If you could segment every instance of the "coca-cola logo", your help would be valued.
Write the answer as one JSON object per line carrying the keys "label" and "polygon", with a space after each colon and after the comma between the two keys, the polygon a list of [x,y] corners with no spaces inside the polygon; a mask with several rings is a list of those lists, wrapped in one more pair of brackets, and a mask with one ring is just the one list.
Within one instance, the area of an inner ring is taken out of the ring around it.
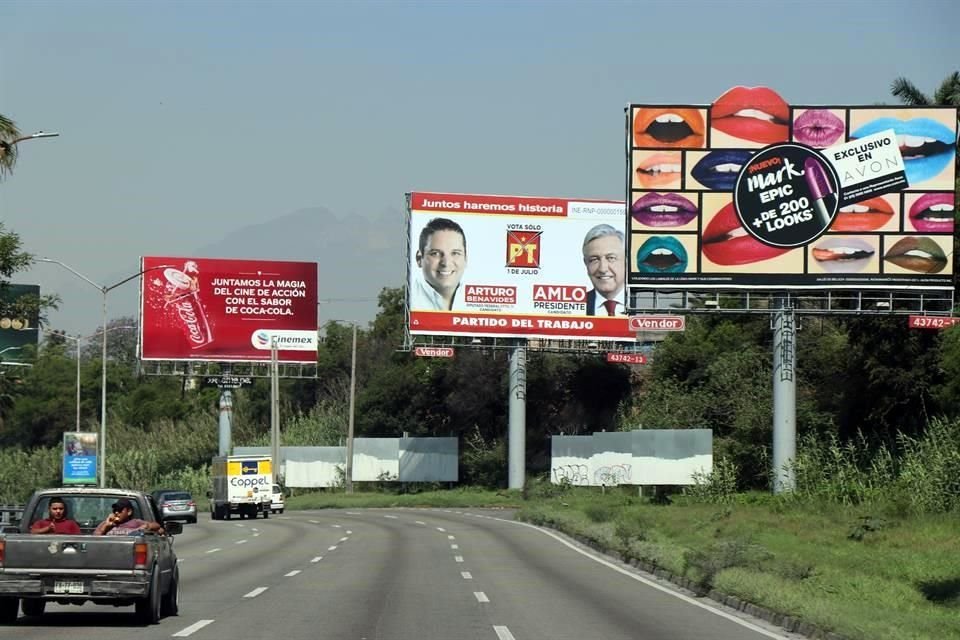
{"label": "coca-cola logo", "polygon": [[204,338],[198,322],[197,317],[192,304],[188,301],[176,303],[176,306],[179,317],[185,322],[188,328],[190,341],[200,344],[204,342]]}

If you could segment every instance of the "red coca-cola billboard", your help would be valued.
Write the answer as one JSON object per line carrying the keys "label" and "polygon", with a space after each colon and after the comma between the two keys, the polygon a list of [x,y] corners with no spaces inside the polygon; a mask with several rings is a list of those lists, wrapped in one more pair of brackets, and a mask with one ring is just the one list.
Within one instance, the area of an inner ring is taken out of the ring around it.
{"label": "red coca-cola billboard", "polygon": [[275,345],[280,362],[314,363],[317,350],[317,263],[298,262],[171,257],[142,257],[141,293],[140,352],[143,360],[258,361],[269,361]]}

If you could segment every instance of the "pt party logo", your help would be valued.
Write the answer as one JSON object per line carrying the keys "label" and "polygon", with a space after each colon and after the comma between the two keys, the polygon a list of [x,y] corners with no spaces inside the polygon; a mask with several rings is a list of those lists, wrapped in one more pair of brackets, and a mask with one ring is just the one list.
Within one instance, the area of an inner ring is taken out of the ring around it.
{"label": "pt party logo", "polygon": [[630,105],[627,114],[629,285],[650,288],[746,288],[947,289],[951,287],[955,206],[954,184],[957,156],[957,109],[938,107],[873,107],[854,105],[792,105],[768,87],[734,87],[708,105]]}

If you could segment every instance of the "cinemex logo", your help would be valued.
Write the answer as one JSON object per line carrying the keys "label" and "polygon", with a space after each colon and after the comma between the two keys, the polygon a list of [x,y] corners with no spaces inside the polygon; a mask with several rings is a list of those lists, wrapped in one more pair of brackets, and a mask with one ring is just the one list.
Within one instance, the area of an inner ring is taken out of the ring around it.
{"label": "cinemex logo", "polygon": [[277,350],[313,351],[317,349],[318,342],[316,332],[303,330],[278,330],[256,329],[251,333],[251,343],[254,348],[260,350],[270,350],[275,342]]}

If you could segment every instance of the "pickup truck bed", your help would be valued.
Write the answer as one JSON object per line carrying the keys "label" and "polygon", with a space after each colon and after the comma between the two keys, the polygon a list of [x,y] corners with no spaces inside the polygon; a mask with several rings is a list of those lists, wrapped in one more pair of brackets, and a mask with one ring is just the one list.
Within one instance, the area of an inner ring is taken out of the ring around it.
{"label": "pickup truck bed", "polygon": [[[16,623],[18,607],[22,606],[25,615],[41,615],[47,602],[82,604],[87,601],[116,606],[135,605],[138,616],[146,623],[157,623],[162,615],[176,615],[178,607],[179,578],[172,537],[153,533],[102,536],[13,533],[0,533],[0,624]],[[35,494],[24,510],[23,528],[44,515],[49,496],[56,495],[80,504],[98,499],[110,502],[122,496],[137,501],[137,514],[149,520],[155,520],[155,506],[146,494],[100,489],[57,489]],[[171,533],[180,531],[181,524],[173,523],[167,525]]]}

